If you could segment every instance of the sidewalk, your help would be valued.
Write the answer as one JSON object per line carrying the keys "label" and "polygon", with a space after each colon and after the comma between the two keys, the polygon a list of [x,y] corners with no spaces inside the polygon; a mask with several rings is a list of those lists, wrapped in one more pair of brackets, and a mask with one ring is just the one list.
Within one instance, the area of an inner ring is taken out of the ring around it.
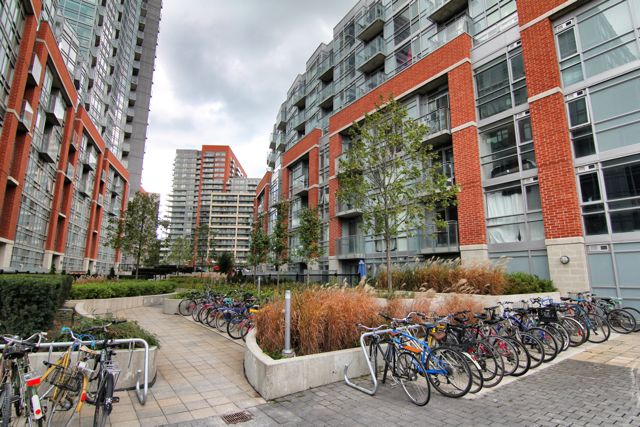
{"label": "sidewalk", "polygon": [[[163,314],[161,308],[151,307],[142,307],[118,313],[130,320],[136,320],[144,328],[155,334],[159,339],[161,346],[157,356],[158,373],[155,384],[150,388],[146,404],[142,406],[138,402],[134,391],[116,393],[120,398],[120,402],[116,404],[110,418],[111,425],[121,427],[154,426],[200,419],[241,410],[266,403],[246,381],[243,370],[244,346],[181,316]],[[94,407],[87,407],[88,411],[83,411],[82,425],[90,425]]]}
{"label": "sidewalk", "polygon": [[[483,390],[479,395],[455,399],[445,398],[432,389],[431,401],[424,407],[418,407],[410,403],[400,387],[394,388],[382,384],[375,397],[366,395],[340,382],[299,393],[247,410],[251,420],[238,426],[253,426],[300,425],[311,426],[356,425],[368,427],[390,425],[520,426],[524,425],[539,426],[640,426],[640,332],[630,335],[616,335],[606,343],[590,346],[566,359],[532,371],[523,377],[492,389]],[[176,424],[182,427],[227,426],[219,416],[206,419]]]}

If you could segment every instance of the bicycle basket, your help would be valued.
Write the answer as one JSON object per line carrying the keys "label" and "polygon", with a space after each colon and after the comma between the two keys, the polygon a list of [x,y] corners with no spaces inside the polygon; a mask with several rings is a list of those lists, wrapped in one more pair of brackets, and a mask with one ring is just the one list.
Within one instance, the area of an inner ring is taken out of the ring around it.
{"label": "bicycle basket", "polygon": [[553,322],[557,322],[558,320],[557,311],[555,307],[540,307],[542,308],[538,308],[537,312],[539,321],[544,323]]}
{"label": "bicycle basket", "polygon": [[65,370],[62,368],[56,368],[56,369],[52,376],[48,380],[51,384],[59,388],[67,390],[76,393],[80,392],[82,385],[83,378],[82,374],[78,372],[74,372],[70,370]]}

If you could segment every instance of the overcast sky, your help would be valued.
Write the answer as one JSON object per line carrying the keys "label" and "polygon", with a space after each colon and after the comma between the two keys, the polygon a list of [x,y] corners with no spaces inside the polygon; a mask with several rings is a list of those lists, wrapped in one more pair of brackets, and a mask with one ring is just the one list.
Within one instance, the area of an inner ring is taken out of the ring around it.
{"label": "overcast sky", "polygon": [[206,144],[230,145],[250,178],[261,177],[265,171],[270,132],[287,91],[297,74],[304,71],[306,61],[320,43],[331,41],[333,28],[356,2],[349,0],[180,0],[165,0],[162,13],[143,173],[143,186],[147,191],[161,193],[163,206],[171,189],[172,165],[176,149],[198,148]]}

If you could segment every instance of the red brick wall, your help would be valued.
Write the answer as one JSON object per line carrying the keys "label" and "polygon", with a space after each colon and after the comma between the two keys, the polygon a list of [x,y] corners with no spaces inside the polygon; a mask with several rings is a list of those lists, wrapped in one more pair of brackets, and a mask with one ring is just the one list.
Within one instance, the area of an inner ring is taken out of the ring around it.
{"label": "red brick wall", "polygon": [[[305,153],[309,151],[314,145],[318,145],[322,134],[321,130],[316,128],[309,133],[301,139],[292,147],[284,153],[282,161],[282,167],[284,168],[289,166]],[[317,180],[317,175],[315,179]]]}
{"label": "red brick wall", "polygon": [[[486,232],[483,196],[479,155],[478,134],[476,125],[472,125],[452,134],[454,158],[455,179],[461,190],[458,196],[458,216],[459,238],[460,245],[486,244]],[[470,63],[464,63],[448,73],[451,116],[451,129],[476,120],[472,68]]]}
{"label": "red brick wall", "polygon": [[[546,239],[582,236],[582,226],[567,117],[563,95],[557,92],[530,103],[530,110],[535,152],[541,196]],[[530,97],[561,86],[558,62],[555,49],[553,29],[550,21],[546,19],[522,31],[522,41],[528,89]]]}
{"label": "red brick wall", "polygon": [[529,22],[543,14],[567,2],[567,0],[516,0],[519,22],[521,26]]}
{"label": "red brick wall", "polygon": [[318,203],[318,195],[319,173],[319,148],[315,147],[309,152],[308,161],[308,183],[309,187],[308,200],[308,207],[313,209],[317,207]]}

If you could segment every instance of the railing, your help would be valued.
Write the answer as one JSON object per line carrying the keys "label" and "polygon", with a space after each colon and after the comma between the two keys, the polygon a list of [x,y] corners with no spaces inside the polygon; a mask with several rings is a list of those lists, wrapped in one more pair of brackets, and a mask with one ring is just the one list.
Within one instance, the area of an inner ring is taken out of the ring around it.
{"label": "railing", "polygon": [[344,202],[339,202],[336,206],[336,216],[343,216],[347,213],[353,213],[355,217],[356,215],[354,214],[360,214],[361,210],[353,204]]}
{"label": "railing", "polygon": [[378,37],[366,45],[362,51],[356,56],[356,68],[360,68],[377,55],[380,54],[385,55],[385,42],[382,37]]}
{"label": "railing", "polygon": [[75,172],[75,168],[74,168],[73,164],[69,163],[67,165],[66,176],[71,180],[73,180]]}
{"label": "railing", "polygon": [[334,67],[334,57],[333,52],[332,52],[328,54],[328,56],[319,64],[318,69],[318,76],[322,76],[327,73],[330,69]]}
{"label": "railing", "polygon": [[450,130],[450,113],[449,108],[445,107],[439,109],[432,112],[426,114],[419,118],[418,121],[426,125],[428,128],[426,136],[432,135],[432,134],[446,130]]}
{"label": "railing", "polygon": [[333,82],[332,82],[322,89],[319,94],[318,98],[321,104],[326,100],[329,98],[334,96],[334,90],[335,90]]}
{"label": "railing", "polygon": [[449,221],[443,229],[439,229],[434,226],[428,226],[425,231],[421,231],[414,235],[414,240],[417,244],[416,251],[429,253],[436,252],[456,252],[459,250],[458,231],[458,225],[457,221]]}
{"label": "railing", "polygon": [[358,19],[357,24],[357,28],[356,33],[360,34],[374,23],[377,21],[384,21],[384,9],[383,5],[379,1],[367,8],[363,15]]}
{"label": "railing", "polygon": [[364,96],[364,95],[377,87],[386,81],[387,77],[383,70],[371,75],[367,78],[364,78],[361,82],[357,84],[357,96],[360,97]]}
{"label": "railing", "polygon": [[276,159],[276,152],[272,151],[271,150],[268,154],[267,159],[267,165],[270,167],[275,167]]}
{"label": "railing", "polygon": [[297,178],[292,181],[291,190],[291,195],[293,196],[308,189],[308,179],[307,177],[303,177],[301,178]]}
{"label": "railing", "polygon": [[354,236],[348,236],[340,238],[336,240],[336,252],[337,256],[348,257],[364,257],[365,251],[364,236],[360,235]]}
{"label": "railing", "polygon": [[306,115],[304,111],[300,111],[295,115],[291,117],[290,122],[290,123],[293,128],[297,128],[301,125],[306,121]]}
{"label": "railing", "polygon": [[301,99],[305,97],[306,93],[306,84],[304,83],[299,83],[293,90],[291,96],[291,97],[293,104],[297,104]]}

